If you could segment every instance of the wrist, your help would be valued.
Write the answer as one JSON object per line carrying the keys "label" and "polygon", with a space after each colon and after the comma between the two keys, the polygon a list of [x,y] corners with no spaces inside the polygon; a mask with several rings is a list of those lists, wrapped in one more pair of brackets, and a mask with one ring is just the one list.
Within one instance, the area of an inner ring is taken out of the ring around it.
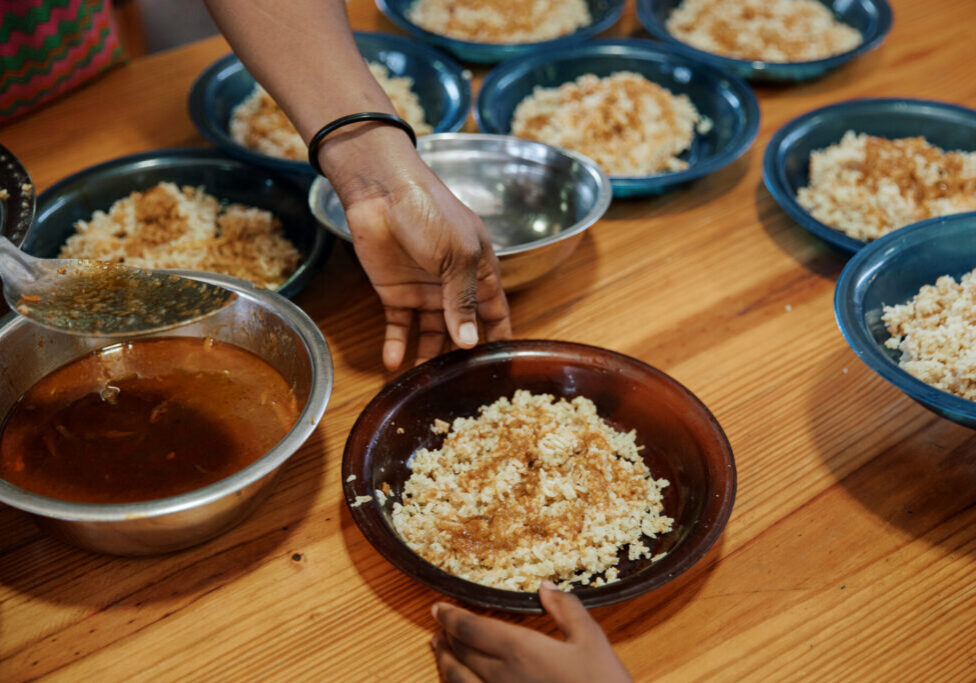
{"label": "wrist", "polygon": [[364,200],[388,197],[404,187],[414,184],[418,174],[429,170],[420,158],[409,136],[402,130],[386,124],[374,122],[366,122],[348,125],[328,136],[320,145],[318,151],[318,162],[346,208]]}

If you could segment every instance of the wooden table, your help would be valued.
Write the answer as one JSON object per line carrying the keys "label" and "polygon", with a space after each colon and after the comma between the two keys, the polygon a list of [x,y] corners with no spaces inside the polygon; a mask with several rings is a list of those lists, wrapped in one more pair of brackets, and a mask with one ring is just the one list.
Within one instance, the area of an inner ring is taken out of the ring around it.
{"label": "wooden table", "polygon": [[[799,86],[758,88],[763,123],[751,153],[721,172],[661,198],[616,202],[556,275],[510,300],[516,336],[584,341],[630,354],[670,373],[700,396],[725,428],[735,453],[740,481],[736,506],[723,537],[695,567],[654,593],[594,612],[635,678],[681,680],[799,679],[959,680],[976,678],[976,440],[972,431],[934,416],[873,374],[848,349],[834,323],[831,294],[845,258],[802,230],[777,207],[760,182],[761,155],[769,136],[787,120],[815,107],[856,96],[915,96],[976,106],[973,0],[895,1],[895,27],[883,47],[822,80]],[[429,607],[440,596],[402,575],[371,548],[355,527],[340,494],[340,459],[346,435],[365,404],[392,375],[380,368],[382,317],[378,302],[347,249],[340,246],[297,302],[318,322],[335,356],[335,391],[320,429],[288,463],[272,497],[247,521],[214,542],[162,558],[122,559],[85,553],[44,537],[19,510],[0,508],[0,681],[49,676],[63,680],[315,679],[430,680],[435,676]],[[186,113],[186,94],[194,77],[229,48],[219,37],[137,61],[48,108],[0,130],[0,140],[24,161],[40,189],[78,169],[125,153],[177,145],[203,145]],[[367,0],[356,0],[349,8],[356,28],[394,31]],[[630,5],[615,34],[643,36]],[[546,631],[553,629],[546,618],[505,617]]]}

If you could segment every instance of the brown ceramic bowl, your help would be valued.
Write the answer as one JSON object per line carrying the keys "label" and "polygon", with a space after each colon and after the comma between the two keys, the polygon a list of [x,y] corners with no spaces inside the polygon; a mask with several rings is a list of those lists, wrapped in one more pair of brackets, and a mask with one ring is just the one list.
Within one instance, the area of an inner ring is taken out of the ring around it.
{"label": "brown ceramic bowl", "polygon": [[[411,551],[396,533],[391,523],[392,502],[399,499],[409,472],[405,462],[420,447],[437,448],[443,438],[429,431],[435,417],[447,420],[477,414],[477,408],[522,389],[569,398],[580,395],[595,401],[599,414],[618,430],[636,429],[638,444],[644,444],[644,459],[654,476],[671,482],[664,490],[664,514],[675,518],[673,531],[647,543],[653,556],[666,551],[664,559],[629,561],[624,553],[618,566],[621,580],[602,587],[573,589],[587,607],[598,607],[634,597],[669,582],[700,559],[720,535],[731,513],[736,489],[736,472],[730,445],[713,415],[690,391],[665,374],[633,358],[601,348],[566,342],[521,340],[486,344],[472,350],[447,353],[407,372],[386,386],[365,408],[349,434],[343,460],[344,494],[356,524],[374,547],[402,572],[444,594],[480,606],[523,612],[541,612],[538,594],[497,589],[462,580],[437,568]],[[370,495],[386,481],[392,494],[383,507],[374,499],[354,508],[355,496]]]}

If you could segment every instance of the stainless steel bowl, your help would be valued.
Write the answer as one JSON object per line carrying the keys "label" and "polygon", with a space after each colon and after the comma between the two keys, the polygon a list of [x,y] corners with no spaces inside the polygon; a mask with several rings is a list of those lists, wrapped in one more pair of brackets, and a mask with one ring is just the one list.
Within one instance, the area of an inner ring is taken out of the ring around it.
{"label": "stainless steel bowl", "polygon": [[[302,445],[322,418],[331,392],[333,377],[331,353],[320,331],[302,310],[283,297],[229,276],[189,271],[174,272],[231,289],[239,295],[233,304],[202,320],[154,336],[212,337],[251,351],[272,365],[291,383],[302,410],[294,426],[277,445],[250,466],[212,485],[174,497],[129,504],[90,504],[61,501],[34,494],[0,480],[0,502],[28,512],[45,532],[75,545],[99,552],[124,555],[148,555],[178,550],[209,540],[242,521],[268,494],[282,464]],[[19,397],[37,381],[67,362],[118,340],[77,337],[41,328],[22,317],[10,313],[0,321],[0,415],[6,415]]]}
{"label": "stainless steel bowl", "polygon": [[[508,292],[527,287],[546,275],[564,261],[578,245],[585,230],[604,214],[611,200],[610,180],[592,161],[581,155],[536,142],[501,135],[445,133],[424,136],[419,139],[418,150],[422,158],[455,195],[485,222],[501,264],[503,286]],[[334,190],[327,180],[320,177],[311,186],[308,202],[313,213],[324,226],[342,239],[352,240],[343,208]]]}

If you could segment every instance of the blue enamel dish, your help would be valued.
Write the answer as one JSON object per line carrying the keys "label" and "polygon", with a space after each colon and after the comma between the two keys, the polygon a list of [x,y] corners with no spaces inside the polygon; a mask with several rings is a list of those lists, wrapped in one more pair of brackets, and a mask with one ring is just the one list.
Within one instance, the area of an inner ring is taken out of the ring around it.
{"label": "blue enamel dish", "polygon": [[238,203],[267,210],[280,220],[285,235],[299,251],[302,259],[298,268],[276,291],[283,296],[292,297],[307,285],[331,251],[335,238],[321,229],[307,207],[307,192],[302,186],[275,172],[228,157],[216,150],[184,148],[175,148],[146,152],[114,159],[82,170],[56,183],[38,196],[34,222],[27,232],[21,248],[31,255],[47,258],[56,257],[65,241],[75,232],[74,225],[77,220],[89,220],[96,210],[107,211],[115,201],[125,198],[133,191],[144,190],[161,182],[173,182],[180,186],[203,187],[205,191],[224,203]]}
{"label": "blue enamel dish", "polygon": [[848,130],[892,139],[919,136],[946,151],[976,151],[976,111],[955,105],[932,101],[909,99],[863,99],[843,102],[812,111],[789,122],[774,134],[766,148],[763,164],[763,176],[766,187],[777,202],[797,223],[818,237],[845,251],[854,252],[862,248],[866,242],[851,237],[813,218],[796,200],[797,191],[809,183],[809,153],[839,142]]}
{"label": "blue enamel dish", "polygon": [[566,46],[579,43],[610,28],[620,19],[624,5],[624,0],[586,0],[592,22],[571,34],[557,38],[540,42],[512,44],[482,43],[455,39],[425,30],[407,18],[407,12],[415,0],[376,0],[376,4],[392,23],[415,38],[448,51],[463,61],[484,64],[496,63],[506,59],[522,56],[542,49]]}
{"label": "blue enamel dish", "polygon": [[[402,37],[378,33],[355,33],[355,40],[365,60],[383,64],[393,77],[410,77],[428,122],[436,132],[450,132],[459,130],[467,119],[471,98],[470,82],[459,65],[439,52],[421,43]],[[233,140],[228,129],[232,112],[253,90],[255,82],[235,54],[229,54],[210,65],[197,79],[190,90],[188,106],[191,119],[201,134],[224,152],[241,160],[285,172],[312,176],[314,172],[305,160],[280,159],[248,149]]]}
{"label": "blue enamel dish", "polygon": [[897,366],[900,352],[883,344],[890,337],[881,318],[883,306],[903,304],[915,296],[923,285],[933,285],[940,276],[949,275],[957,279],[976,268],[976,212],[926,220],[893,232],[867,245],[851,258],[838,279],[834,300],[835,315],[841,331],[853,351],[876,373],[922,405],[945,418],[969,427],[976,427],[976,403],[926,384]]}
{"label": "blue enamel dish", "polygon": [[756,81],[779,82],[794,82],[818,78],[879,46],[890,31],[893,21],[893,13],[886,0],[821,0],[834,14],[838,20],[858,30],[862,36],[862,43],[852,50],[823,59],[810,61],[781,63],[730,58],[697,49],[671,35],[666,28],[666,22],[671,13],[684,0],[637,0],[637,15],[640,22],[654,37],[681,48],[712,65],[729,70],[741,77]]}
{"label": "blue enamel dish", "polygon": [[696,134],[690,148],[679,157],[690,164],[685,170],[642,176],[610,176],[614,196],[618,198],[658,194],[722,168],[741,156],[751,145],[757,133],[760,117],[758,103],[750,88],[741,80],[726,72],[703,63],[666,45],[644,40],[597,40],[584,45],[546,51],[503,63],[490,72],[483,83],[476,105],[476,118],[481,129],[487,133],[510,134],[512,116],[518,104],[538,87],[556,87],[588,73],[604,77],[620,71],[635,71],[677,95],[686,94],[699,112],[712,122],[709,132]]}

